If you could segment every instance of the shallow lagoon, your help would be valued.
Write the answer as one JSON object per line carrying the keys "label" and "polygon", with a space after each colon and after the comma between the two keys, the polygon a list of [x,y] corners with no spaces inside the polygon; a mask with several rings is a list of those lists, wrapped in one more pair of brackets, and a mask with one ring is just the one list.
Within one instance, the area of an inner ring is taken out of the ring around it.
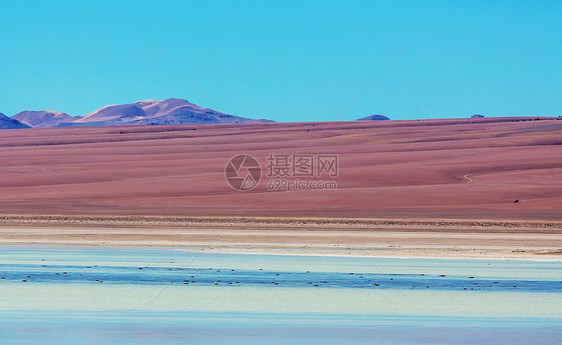
{"label": "shallow lagoon", "polygon": [[176,343],[279,344],[344,344],[351,343],[425,344],[448,343],[471,344],[491,343],[530,344],[552,344],[562,340],[562,263],[534,261],[454,260],[310,256],[295,256],[205,253],[177,248],[122,248],[73,246],[1,246],[0,252],[0,293],[0,343],[116,343]]}

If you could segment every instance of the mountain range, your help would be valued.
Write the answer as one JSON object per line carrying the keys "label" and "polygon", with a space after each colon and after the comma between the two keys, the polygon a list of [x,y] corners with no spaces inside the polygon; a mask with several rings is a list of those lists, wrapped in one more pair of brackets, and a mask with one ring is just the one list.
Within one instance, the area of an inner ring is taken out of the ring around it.
{"label": "mountain range", "polygon": [[[48,110],[38,111],[22,111],[10,117],[0,113],[0,129],[59,127],[98,127],[124,125],[161,125],[194,124],[241,123],[275,122],[267,119],[253,119],[226,114],[218,111],[198,106],[183,99],[171,98],[164,100],[143,100],[128,104],[114,105],[105,106],[89,114],[82,116],[72,116],[66,113]],[[390,120],[384,115],[371,115],[357,120]]]}
{"label": "mountain range", "polygon": [[129,104],[115,105],[108,105],[84,116],[71,116],[65,113],[54,111],[23,111],[10,117],[0,117],[0,129],[16,128],[67,127],[134,125],[162,125],[185,124],[242,123],[275,122],[267,119],[253,119],[226,114],[221,112],[206,108],[200,107],[183,99],[172,98],[161,101],[153,100],[144,100]]}

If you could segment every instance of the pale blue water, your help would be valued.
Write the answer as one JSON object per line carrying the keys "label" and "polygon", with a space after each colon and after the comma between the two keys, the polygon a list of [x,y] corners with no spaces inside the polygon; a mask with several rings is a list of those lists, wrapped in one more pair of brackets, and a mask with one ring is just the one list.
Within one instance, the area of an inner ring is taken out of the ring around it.
{"label": "pale blue water", "polygon": [[46,246],[0,246],[0,343],[11,344],[216,344],[406,344],[562,344],[562,262],[405,259],[367,259],[360,257],[254,255],[200,253],[177,249]]}

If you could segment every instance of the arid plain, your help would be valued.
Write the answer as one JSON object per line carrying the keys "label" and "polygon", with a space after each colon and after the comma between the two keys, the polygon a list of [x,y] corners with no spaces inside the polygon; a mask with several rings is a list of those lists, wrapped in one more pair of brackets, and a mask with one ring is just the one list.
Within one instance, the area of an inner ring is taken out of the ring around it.
{"label": "arid plain", "polygon": [[[540,257],[556,258],[560,256],[562,245],[562,123],[559,118],[488,118],[433,120],[231,124],[215,125],[135,126],[4,130],[0,134],[0,215],[0,243],[45,243],[208,246],[225,250],[273,250],[305,253],[315,248],[338,250],[361,249],[370,255],[459,256]],[[248,192],[235,191],[227,183],[223,172],[229,158],[242,153],[253,155],[266,171],[268,154],[338,154],[339,172],[336,190],[268,191],[265,171],[258,187]]]}

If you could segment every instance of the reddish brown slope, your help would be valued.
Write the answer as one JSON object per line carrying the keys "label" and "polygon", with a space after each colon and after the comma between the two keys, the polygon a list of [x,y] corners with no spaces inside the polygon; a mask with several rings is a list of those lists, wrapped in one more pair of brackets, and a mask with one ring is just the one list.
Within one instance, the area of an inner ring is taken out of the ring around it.
{"label": "reddish brown slope", "polygon": [[[299,216],[491,218],[562,219],[562,121],[544,118],[539,121],[519,121],[487,118],[471,119],[370,122],[153,126],[89,128],[52,128],[2,131],[0,139],[0,213],[60,214],[232,215]],[[340,176],[336,179],[339,188],[334,191],[269,192],[265,190],[266,179],[252,192],[236,192],[226,184],[223,172],[227,159],[239,153],[252,153],[265,167],[267,154],[332,153],[340,155]]]}

